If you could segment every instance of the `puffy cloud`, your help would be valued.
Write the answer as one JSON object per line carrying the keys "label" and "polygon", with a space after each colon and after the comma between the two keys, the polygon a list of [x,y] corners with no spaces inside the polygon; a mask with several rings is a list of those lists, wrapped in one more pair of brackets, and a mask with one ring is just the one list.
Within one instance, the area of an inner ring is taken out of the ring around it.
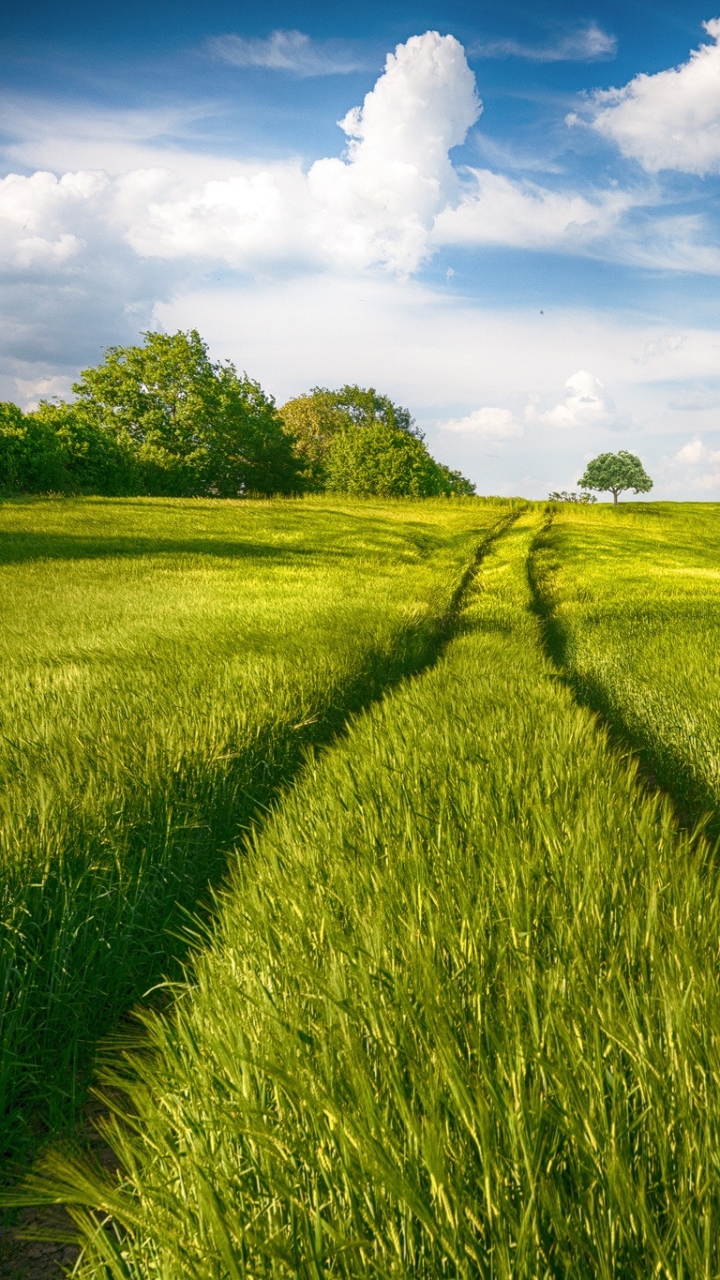
{"label": "puffy cloud", "polygon": [[529,419],[537,419],[552,426],[563,428],[579,427],[583,428],[610,424],[617,414],[615,406],[607,394],[603,385],[594,375],[584,370],[580,370],[569,378],[565,384],[568,393],[565,398],[552,409],[538,415],[532,405],[528,407],[527,415]]}
{"label": "puffy cloud", "polygon": [[462,47],[454,37],[430,32],[412,38],[387,57],[385,71],[359,108],[352,109],[340,123],[350,140],[347,161],[331,158],[316,161],[308,175],[309,190],[321,209],[316,225],[322,239],[337,260],[351,264],[382,260],[394,269],[412,271],[427,253],[427,238],[437,213],[459,197],[459,180],[447,153],[462,142],[483,109]]}
{"label": "puffy cloud", "polygon": [[217,257],[233,266],[251,269],[276,261],[301,260],[305,265],[361,268],[377,264],[402,272],[414,271],[428,252],[428,238],[437,213],[460,195],[459,181],[448,155],[449,149],[463,141],[481,108],[462,46],[452,37],[431,32],[412,38],[388,55],[385,70],[360,107],[352,109],[340,123],[349,140],[347,159],[328,158],[315,161],[306,176],[298,164],[267,166],[188,189],[166,169],[133,172],[120,180],[118,203],[124,212],[127,241],[141,254],[171,258],[192,255]]}
{"label": "puffy cloud", "polygon": [[224,179],[213,179],[197,188],[189,186],[167,169],[135,170],[116,181],[115,217],[128,243],[141,256],[170,259],[217,258],[230,266],[247,269],[261,269],[268,263],[287,259],[320,261],[320,248],[310,235],[309,217],[314,209],[300,165],[289,164],[249,170]]}
{"label": "puffy cloud", "polygon": [[701,464],[720,463],[720,451],[714,451],[707,448],[700,439],[696,437],[681,448],[674,456],[674,460],[682,464],[696,466]]}
{"label": "puffy cloud", "polygon": [[581,27],[550,44],[534,46],[512,39],[504,39],[477,43],[468,50],[472,56],[486,58],[498,58],[517,57],[538,62],[578,61],[589,62],[603,61],[614,58],[617,52],[617,41],[615,37],[605,32],[593,21],[586,26]]}
{"label": "puffy cloud", "polygon": [[343,41],[312,41],[308,35],[296,30],[274,30],[267,39],[245,38],[232,34],[211,38],[207,43],[208,50],[215,56],[232,65],[240,67],[256,67],[288,72],[303,77],[314,77],[349,73],[360,68],[362,64],[350,51]]}
{"label": "puffy cloud", "polygon": [[[149,163],[132,165],[112,176],[84,169],[57,179],[50,172],[4,179],[0,201],[6,260],[21,268],[35,262],[84,264],[93,245],[128,246],[142,258],[189,264],[213,261],[245,272],[294,269],[362,270],[378,265],[396,273],[412,273],[441,245],[495,245],[586,254],[639,264],[720,273],[720,251],[701,242],[703,228],[695,218],[670,219],[650,231],[635,218],[631,230],[623,227],[623,218],[643,197],[614,188],[590,196],[514,181],[489,169],[455,169],[448,153],[463,141],[482,109],[463,48],[455,38],[428,31],[397,46],[371,92],[340,122],[349,140],[345,158],[320,158],[305,172],[299,162],[245,164],[158,147],[152,130],[173,126],[172,119],[140,116],[130,121],[132,160],[146,152]],[[93,156],[100,143],[93,125],[73,122],[73,130],[86,133]],[[123,160],[122,144],[102,121],[114,162]],[[32,128],[42,132],[42,118]]]}
{"label": "puffy cloud", "polygon": [[632,202],[627,193],[612,189],[593,202],[580,195],[553,192],[528,181],[516,182],[486,169],[471,169],[473,184],[456,207],[443,209],[435,221],[433,240],[440,244],[500,244],[531,248],[560,248],[570,250],[607,235]]}
{"label": "puffy cloud", "polygon": [[37,407],[40,400],[55,397],[67,398],[71,397],[71,386],[73,378],[63,375],[53,375],[49,376],[26,379],[15,377],[15,385],[21,404],[25,411],[29,411]]}
{"label": "puffy cloud", "polygon": [[[111,180],[105,175],[79,173],[66,175],[59,182],[50,174],[5,178],[5,203],[14,219],[9,240],[17,265],[43,255],[63,259],[79,252],[83,242],[73,230],[82,219],[80,204],[94,201],[95,237],[120,237],[139,255],[169,260],[210,258],[247,271],[264,270],[272,263],[359,269],[378,264],[399,272],[413,272],[429,251],[429,235],[438,212],[460,198],[459,178],[449,159],[448,150],[462,141],[481,110],[473,77],[459,41],[430,31],[397,47],[371,93],[340,122],[349,139],[347,159],[318,159],[306,175],[298,163],[239,166],[228,176],[195,183],[167,165],[133,169]],[[40,237],[18,232],[29,221],[47,229]]]}
{"label": "puffy cloud", "polygon": [[475,410],[463,418],[457,419],[450,419],[440,424],[439,431],[467,433],[493,440],[501,440],[523,436],[523,428],[510,409],[489,406]]}
{"label": "puffy cloud", "polygon": [[4,266],[22,269],[61,266],[77,255],[82,246],[82,239],[75,233],[88,205],[93,205],[107,186],[107,179],[102,175],[90,173],[65,174],[59,181],[52,173],[38,172],[29,177],[11,174],[0,181],[0,260]]}
{"label": "puffy cloud", "polygon": [[[595,92],[590,103],[590,123],[595,130],[617,144],[623,155],[636,160],[650,173],[670,169],[702,176],[720,171],[720,17],[702,24],[715,43],[702,45],[691,53],[690,60],[681,66],[650,75],[641,73],[622,88]],[[576,124],[578,116],[570,115],[568,121]]]}

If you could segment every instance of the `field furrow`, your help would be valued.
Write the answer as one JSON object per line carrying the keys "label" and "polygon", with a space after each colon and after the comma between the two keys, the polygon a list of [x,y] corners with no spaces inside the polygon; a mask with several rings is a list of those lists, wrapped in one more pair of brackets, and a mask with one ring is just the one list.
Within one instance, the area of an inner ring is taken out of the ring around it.
{"label": "field furrow", "polygon": [[637,750],[650,777],[669,792],[686,824],[702,820],[713,838],[720,836],[720,530],[717,509],[709,504],[656,504],[576,509],[556,508],[545,522],[531,556],[531,576],[549,648],[579,699],[602,714],[616,738]]}

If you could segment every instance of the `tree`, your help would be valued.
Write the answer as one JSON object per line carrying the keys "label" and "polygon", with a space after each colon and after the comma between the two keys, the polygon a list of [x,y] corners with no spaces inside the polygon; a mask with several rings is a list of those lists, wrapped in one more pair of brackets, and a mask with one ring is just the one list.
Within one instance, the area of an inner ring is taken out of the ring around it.
{"label": "tree", "polygon": [[360,430],[349,428],[335,436],[326,454],[326,483],[328,490],[361,496],[404,497],[450,496],[454,490],[446,470],[433,460],[422,441],[415,436],[381,422]]}
{"label": "tree", "polygon": [[326,486],[326,459],[331,443],[337,435],[349,429],[373,427],[378,424],[409,434],[422,441],[423,437],[407,409],[397,405],[373,388],[362,388],[355,384],[349,384],[334,391],[321,387],[314,387],[310,393],[292,399],[282,406],[280,413],[287,430],[294,438],[296,451],[307,487],[314,491],[322,491]]}
{"label": "tree", "polygon": [[353,426],[352,419],[335,405],[332,393],[316,388],[313,392],[292,399],[282,406],[280,413],[286,431],[292,438],[306,488],[315,492],[323,491],[326,481],[325,458],[332,439],[341,432]]}
{"label": "tree", "polygon": [[146,332],[144,346],[111,347],[99,367],[82,371],[80,381],[73,386],[78,411],[102,425],[123,446],[130,442],[145,492],[182,496],[205,494],[235,496],[243,492],[292,492],[301,487],[300,469],[293,450],[293,440],[284,427],[271,398],[246,375],[239,377],[232,363],[212,363],[206,345],[195,330],[170,335]]}
{"label": "tree", "polygon": [[619,494],[631,488],[635,494],[649,492],[653,486],[653,482],[645,471],[639,457],[621,449],[617,454],[605,453],[599,455],[589,463],[582,478],[577,482],[581,488],[592,490],[612,492],[615,505],[617,504]]}
{"label": "tree", "polygon": [[450,493],[455,496],[472,496],[476,494],[476,485],[465,477],[459,470],[452,470],[442,464],[437,464],[449,488]]}

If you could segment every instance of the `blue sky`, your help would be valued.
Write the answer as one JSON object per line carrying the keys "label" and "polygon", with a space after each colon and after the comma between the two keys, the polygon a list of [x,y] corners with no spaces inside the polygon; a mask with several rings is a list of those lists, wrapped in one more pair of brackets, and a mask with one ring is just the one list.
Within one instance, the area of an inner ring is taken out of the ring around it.
{"label": "blue sky", "polygon": [[281,402],[315,385],[372,384],[411,408],[437,457],[473,477],[480,491],[544,496],[552,488],[574,486],[586,460],[605,448],[637,451],[656,482],[652,496],[720,500],[720,18],[705,4],[402,5],[370,3],[345,11],[331,5],[126,4],[122,8],[42,1],[7,14],[3,23],[0,134],[0,396],[30,406],[42,395],[66,394],[79,368],[97,362],[105,345],[134,341],[145,327],[199,328],[215,357],[232,358]]}

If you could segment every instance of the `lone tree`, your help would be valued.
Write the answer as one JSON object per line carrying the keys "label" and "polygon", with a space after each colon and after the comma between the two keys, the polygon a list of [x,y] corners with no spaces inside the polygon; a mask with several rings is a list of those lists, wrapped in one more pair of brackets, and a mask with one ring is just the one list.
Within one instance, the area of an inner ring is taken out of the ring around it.
{"label": "lone tree", "polygon": [[588,463],[584,474],[577,483],[582,489],[613,492],[614,505],[618,503],[619,494],[631,488],[635,494],[649,492],[653,486],[653,482],[645,471],[639,458],[625,450],[621,450],[616,454],[604,452]]}

